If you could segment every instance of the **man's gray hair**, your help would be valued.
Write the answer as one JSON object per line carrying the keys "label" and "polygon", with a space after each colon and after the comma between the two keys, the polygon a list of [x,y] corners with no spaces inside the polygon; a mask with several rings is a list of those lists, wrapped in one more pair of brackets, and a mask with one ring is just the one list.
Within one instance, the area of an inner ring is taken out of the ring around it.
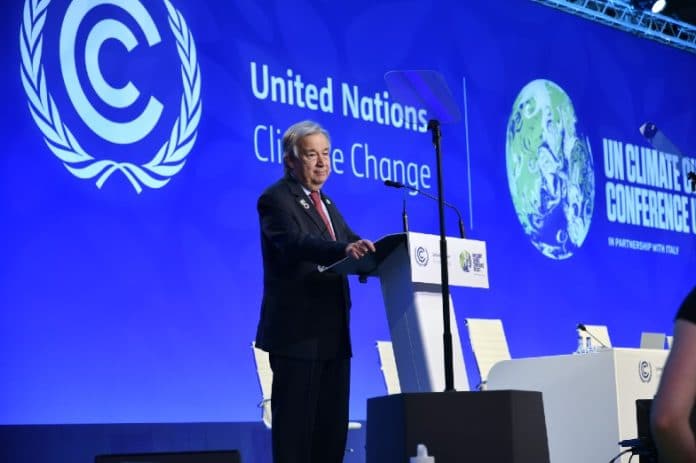
{"label": "man's gray hair", "polygon": [[[305,120],[294,124],[287,129],[283,136],[283,157],[292,156],[299,159],[298,146],[299,141],[306,136],[320,133],[324,135],[329,143],[330,145],[330,137],[328,132],[319,124],[310,120]],[[284,169],[286,175],[290,172],[288,165],[284,161]]]}

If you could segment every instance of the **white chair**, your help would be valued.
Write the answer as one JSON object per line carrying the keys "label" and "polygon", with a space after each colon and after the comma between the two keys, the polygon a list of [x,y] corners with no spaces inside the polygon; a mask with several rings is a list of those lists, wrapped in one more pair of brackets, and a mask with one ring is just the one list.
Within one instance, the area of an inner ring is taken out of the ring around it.
{"label": "white chair", "polygon": [[272,429],[271,397],[273,374],[271,367],[268,353],[260,349],[255,347],[255,343],[252,343],[252,347],[257,374],[258,379],[262,394],[262,400],[258,405],[262,410],[262,420],[267,429]]}
{"label": "white chair", "polygon": [[[262,410],[262,420],[267,429],[272,429],[271,397],[273,374],[270,364],[269,354],[266,352],[256,347],[254,342],[252,342],[252,348],[260,387],[262,394],[262,400],[258,405]],[[358,422],[349,422],[348,429],[360,429],[363,425]]]}
{"label": "white chair", "polygon": [[609,335],[607,325],[584,325],[587,333],[591,333],[591,341],[592,345],[596,348],[611,348],[612,346]]}
{"label": "white chair", "polygon": [[391,341],[377,341],[376,345],[378,353],[380,365],[388,395],[397,394],[401,392],[400,384],[392,343]]}
{"label": "white chair", "polygon": [[465,318],[468,331],[470,343],[476,362],[480,377],[479,390],[485,390],[488,375],[492,367],[498,362],[511,359],[507,341],[504,331],[501,319],[489,319]]}
{"label": "white chair", "polygon": [[640,349],[665,349],[666,336],[664,333],[644,332],[641,334]]}

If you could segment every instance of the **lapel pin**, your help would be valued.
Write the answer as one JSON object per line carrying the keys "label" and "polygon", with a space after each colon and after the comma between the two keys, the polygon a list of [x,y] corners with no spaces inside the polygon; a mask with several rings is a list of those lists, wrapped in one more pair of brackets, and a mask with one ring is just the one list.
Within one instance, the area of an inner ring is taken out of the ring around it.
{"label": "lapel pin", "polygon": [[304,208],[304,209],[308,210],[310,206],[309,206],[308,202],[304,199],[300,199],[300,203]]}

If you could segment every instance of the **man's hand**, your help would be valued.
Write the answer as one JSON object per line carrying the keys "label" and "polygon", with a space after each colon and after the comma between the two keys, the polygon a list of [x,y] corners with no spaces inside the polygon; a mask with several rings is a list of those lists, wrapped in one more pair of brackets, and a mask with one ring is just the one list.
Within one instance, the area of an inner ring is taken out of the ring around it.
{"label": "man's hand", "polygon": [[362,239],[349,244],[346,248],[345,251],[346,256],[350,257],[357,260],[361,258],[369,252],[375,252],[375,246],[370,240]]}

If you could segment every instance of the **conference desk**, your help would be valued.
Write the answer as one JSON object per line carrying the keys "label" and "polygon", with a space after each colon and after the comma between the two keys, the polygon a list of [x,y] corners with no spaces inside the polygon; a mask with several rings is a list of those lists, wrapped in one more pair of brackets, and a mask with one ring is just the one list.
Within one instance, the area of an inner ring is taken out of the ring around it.
{"label": "conference desk", "polygon": [[[587,354],[551,356],[508,360],[497,363],[490,371],[487,383],[489,390],[512,389],[542,391],[551,463],[566,463],[607,462],[620,452],[619,440],[637,438],[636,400],[654,398],[668,351],[662,350],[615,348]],[[630,456],[626,455],[620,461],[627,462]]]}

